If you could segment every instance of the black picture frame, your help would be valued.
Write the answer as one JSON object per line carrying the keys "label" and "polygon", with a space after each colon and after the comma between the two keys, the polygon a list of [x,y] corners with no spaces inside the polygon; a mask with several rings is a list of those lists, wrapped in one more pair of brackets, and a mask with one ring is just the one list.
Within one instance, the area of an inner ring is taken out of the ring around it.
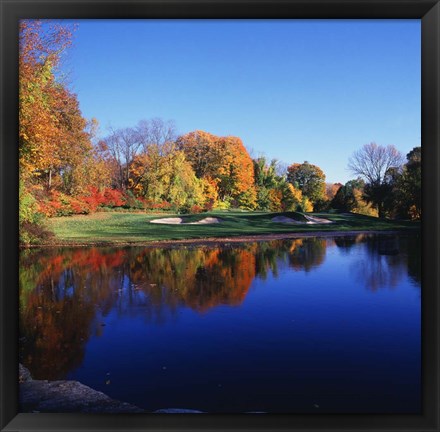
{"label": "black picture frame", "polygon": [[[0,149],[1,247],[0,251],[1,357],[0,383],[1,387],[0,427],[2,431],[104,430],[113,431],[241,430],[348,430],[439,431],[439,312],[439,242],[440,174],[440,5],[438,0],[247,0],[230,1],[208,0],[165,0],[39,1],[1,0],[1,144]],[[323,18],[366,19],[371,18],[422,19],[422,150],[423,154],[422,291],[422,318],[423,410],[421,415],[348,415],[340,414],[300,415],[242,414],[238,415],[184,414],[163,415],[151,414],[40,414],[18,413],[18,149],[18,20],[25,18],[195,18],[199,19],[244,18]]]}

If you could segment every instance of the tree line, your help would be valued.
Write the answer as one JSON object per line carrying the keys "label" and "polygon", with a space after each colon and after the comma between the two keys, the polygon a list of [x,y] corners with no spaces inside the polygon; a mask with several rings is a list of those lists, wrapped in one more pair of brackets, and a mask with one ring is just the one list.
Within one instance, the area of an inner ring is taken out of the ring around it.
{"label": "tree line", "polygon": [[345,184],[327,184],[322,169],[308,162],[294,163],[285,168],[280,162],[262,157],[252,158],[240,138],[232,136],[222,137],[200,130],[178,135],[174,122],[157,118],[142,120],[132,127],[109,130],[106,136],[99,137],[99,125],[96,119],[87,120],[82,116],[77,98],[64,80],[59,67],[64,54],[72,42],[73,27],[54,23],[48,25],[36,20],[20,21],[19,91],[20,227],[23,241],[27,242],[42,234],[38,227],[43,217],[90,213],[99,209],[120,207],[143,210],[169,210],[182,213],[231,208],[273,211],[322,211],[336,209],[386,217],[417,219],[421,217],[421,148],[416,146],[407,156],[406,164],[396,148],[367,144],[350,158],[349,167],[357,178]]}

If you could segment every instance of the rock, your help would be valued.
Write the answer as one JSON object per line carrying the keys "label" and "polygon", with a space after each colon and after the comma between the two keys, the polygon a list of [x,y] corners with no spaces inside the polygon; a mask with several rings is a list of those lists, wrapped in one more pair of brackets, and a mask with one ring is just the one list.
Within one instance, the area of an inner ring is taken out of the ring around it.
{"label": "rock", "polygon": [[169,408],[165,409],[161,409],[154,411],[154,413],[158,413],[175,414],[185,413],[186,414],[194,414],[205,413],[202,411],[194,410],[190,409],[174,408]]}
{"label": "rock", "polygon": [[[63,380],[56,381],[38,380],[33,380],[29,370],[21,364],[19,364],[19,406],[20,412],[64,413],[144,413],[148,412],[134,405],[113,399],[103,393],[93,389],[77,381]],[[154,412],[156,413],[178,414],[183,413],[191,414],[198,413],[204,413],[201,411],[188,409],[174,408],[160,409]],[[110,385],[110,379],[105,383]],[[109,371],[106,375],[110,375]]]}
{"label": "rock", "polygon": [[20,362],[19,364],[19,383],[28,382],[26,381],[31,381],[32,379],[31,375],[28,369],[24,367]]}
{"label": "rock", "polygon": [[95,390],[77,381],[57,381],[35,380],[29,380],[20,383],[19,398],[20,412],[31,412],[36,411],[50,413],[63,413],[70,412],[93,413],[142,413],[146,411],[130,404],[112,399],[103,393]]}

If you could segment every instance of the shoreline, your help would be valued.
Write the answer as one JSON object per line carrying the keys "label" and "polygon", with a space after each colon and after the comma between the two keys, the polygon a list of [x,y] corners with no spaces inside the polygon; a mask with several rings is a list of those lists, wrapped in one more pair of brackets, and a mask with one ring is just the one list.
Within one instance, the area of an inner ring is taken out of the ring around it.
{"label": "shoreline", "polygon": [[76,380],[37,380],[33,379],[29,370],[19,362],[19,408],[21,413],[88,413],[103,414],[101,413],[120,414],[132,413],[139,414],[200,414],[205,412],[199,410],[183,408],[162,408],[154,411],[150,411],[127,402],[112,398],[105,393],[94,389]]}
{"label": "shoreline", "polygon": [[79,242],[59,241],[61,242],[33,245],[20,245],[20,249],[49,248],[72,247],[127,247],[131,246],[148,247],[168,247],[185,245],[188,246],[223,246],[232,243],[237,244],[241,243],[271,241],[276,240],[283,240],[312,237],[335,237],[350,236],[364,234],[371,234],[375,235],[380,234],[388,235],[404,233],[415,234],[421,232],[420,228],[407,228],[409,229],[391,230],[360,230],[338,231],[306,231],[283,233],[261,234],[246,234],[234,236],[216,237],[179,239],[157,240],[152,240],[148,241],[142,240],[136,241],[101,241]]}

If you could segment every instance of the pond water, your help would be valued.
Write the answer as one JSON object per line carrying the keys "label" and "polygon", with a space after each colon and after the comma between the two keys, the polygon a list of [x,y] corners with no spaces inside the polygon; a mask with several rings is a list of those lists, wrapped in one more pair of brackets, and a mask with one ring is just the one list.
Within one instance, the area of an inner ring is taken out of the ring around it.
{"label": "pond water", "polygon": [[77,380],[112,397],[152,411],[164,408],[185,408],[213,412],[350,413],[419,413],[421,401],[421,286],[420,240],[417,235],[363,235],[307,238],[215,246],[182,246],[170,248],[133,247],[121,248],[67,248],[23,251],[20,260],[20,360],[31,372],[35,379],[68,379]]}

